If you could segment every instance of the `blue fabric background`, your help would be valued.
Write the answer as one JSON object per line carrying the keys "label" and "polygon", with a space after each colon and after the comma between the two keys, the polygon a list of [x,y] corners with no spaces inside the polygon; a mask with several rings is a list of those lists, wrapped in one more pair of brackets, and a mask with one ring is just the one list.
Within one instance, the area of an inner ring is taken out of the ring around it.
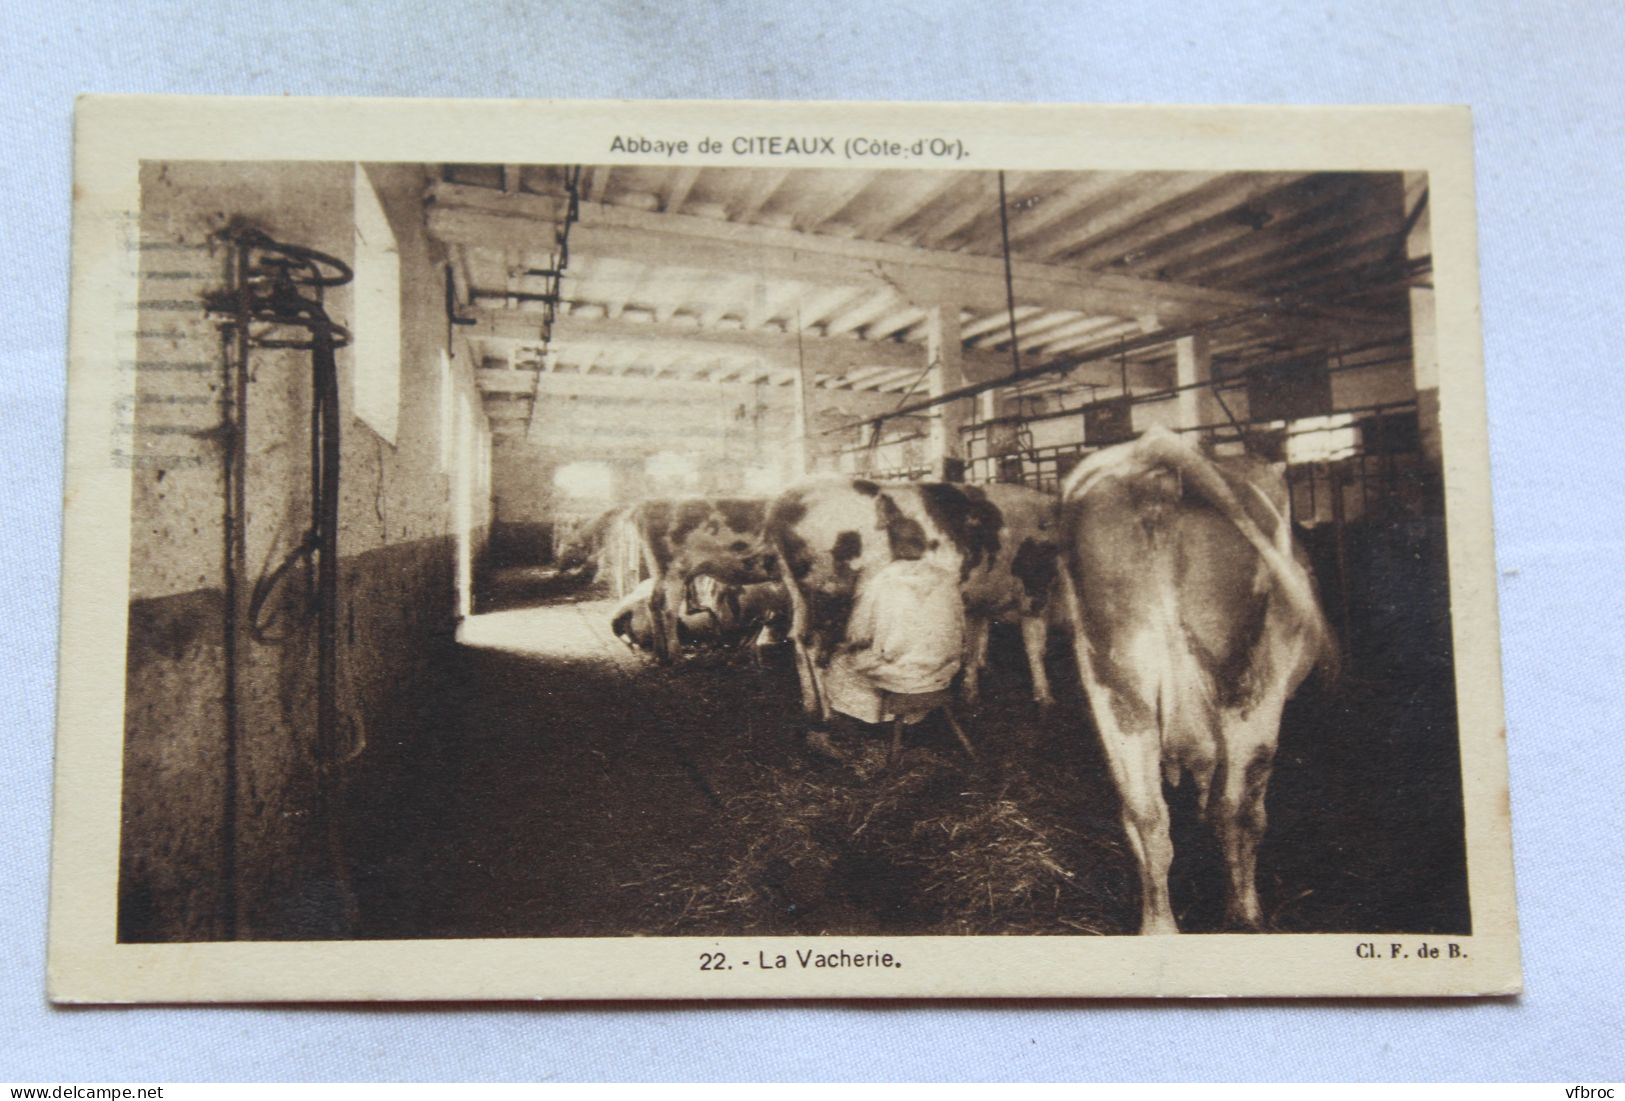
{"label": "blue fabric background", "polygon": [[[600,1078],[1557,1079],[1625,1078],[1625,1006],[1620,669],[1625,666],[1625,478],[1622,279],[1625,16],[1610,3],[1187,3],[1164,5],[856,3],[418,2],[145,3],[115,5],[0,5],[0,162],[7,208],[0,222],[0,499],[9,527],[0,547],[0,669],[6,689],[0,775],[0,1080],[596,1079]],[[1476,112],[1483,288],[1515,833],[1529,993],[1518,1000],[1477,1003],[810,1005],[663,1007],[173,1008],[50,1010],[42,996],[59,541],[72,97],[81,92],[1327,103],[1468,102]]]}

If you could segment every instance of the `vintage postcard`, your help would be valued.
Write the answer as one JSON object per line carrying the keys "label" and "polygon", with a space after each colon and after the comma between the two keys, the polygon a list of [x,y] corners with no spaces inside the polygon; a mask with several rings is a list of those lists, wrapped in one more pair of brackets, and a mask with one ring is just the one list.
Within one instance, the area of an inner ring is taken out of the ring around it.
{"label": "vintage postcard", "polygon": [[49,991],[58,1002],[431,999],[1428,995],[1511,994],[1519,984],[1477,293],[1470,117],[1464,108],[1175,108],[959,105],[88,98],[77,112],[61,662]]}

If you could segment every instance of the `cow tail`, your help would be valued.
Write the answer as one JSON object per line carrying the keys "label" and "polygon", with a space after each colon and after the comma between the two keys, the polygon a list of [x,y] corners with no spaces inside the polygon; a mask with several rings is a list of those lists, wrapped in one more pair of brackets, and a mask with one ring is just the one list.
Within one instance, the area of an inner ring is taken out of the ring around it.
{"label": "cow tail", "polygon": [[1278,587],[1297,619],[1315,638],[1318,650],[1330,649],[1331,634],[1309,573],[1293,555],[1290,520],[1280,513],[1263,493],[1258,494],[1276,519],[1276,539],[1270,539],[1243,506],[1228,482],[1223,479],[1211,461],[1175,438],[1174,442],[1186,458],[1178,468],[1189,484],[1211,505],[1223,514],[1257,552],[1275,578]]}
{"label": "cow tail", "polygon": [[1276,518],[1276,538],[1272,541],[1262,530],[1211,461],[1169,433],[1168,437],[1180,459],[1176,465],[1181,474],[1203,499],[1224,515],[1261,557],[1298,620],[1323,642],[1330,636],[1309,572],[1293,557],[1290,523],[1263,494],[1258,494]]}
{"label": "cow tail", "polygon": [[[1289,520],[1262,493],[1258,494],[1277,519],[1275,538],[1268,537],[1212,462],[1170,430],[1158,427],[1150,429],[1119,458],[1104,461],[1085,472],[1082,467],[1068,486],[1068,495],[1082,495],[1095,477],[1110,475],[1124,476],[1164,466],[1179,474],[1185,486],[1226,518],[1261,557],[1298,622],[1315,637],[1319,652],[1331,649],[1331,635],[1308,571],[1294,558]],[[1110,453],[1100,452],[1103,459]]]}

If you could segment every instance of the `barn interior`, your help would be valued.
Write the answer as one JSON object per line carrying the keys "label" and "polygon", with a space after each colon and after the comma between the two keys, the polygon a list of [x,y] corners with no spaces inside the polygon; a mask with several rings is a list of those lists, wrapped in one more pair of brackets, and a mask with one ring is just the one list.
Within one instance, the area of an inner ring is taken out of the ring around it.
{"label": "barn interior", "polygon": [[[591,521],[630,501],[689,495],[769,497],[814,472],[1057,488],[1080,458],[1160,424],[1220,455],[1249,453],[1282,466],[1295,521],[1343,654],[1342,674],[1306,685],[1284,720],[1260,872],[1269,926],[1286,931],[1469,932],[1449,609],[1426,177],[1398,172],[980,172],[670,166],[163,162],[143,165],[129,388],[118,451],[131,470],[133,503],[119,916],[123,941],[762,933],[1130,933],[1137,927],[1137,887],[1111,784],[1060,628],[1048,656],[1060,706],[1042,715],[1031,705],[1018,640],[996,633],[984,701],[967,717],[978,760],[929,727],[890,768],[863,731],[848,731],[844,761],[808,751],[790,657],[739,638],[703,639],[665,667],[615,637],[610,614],[648,572],[627,540],[606,539],[587,568],[562,559]],[[1188,790],[1176,790],[1175,900],[1185,929],[1222,928],[1222,877]]]}

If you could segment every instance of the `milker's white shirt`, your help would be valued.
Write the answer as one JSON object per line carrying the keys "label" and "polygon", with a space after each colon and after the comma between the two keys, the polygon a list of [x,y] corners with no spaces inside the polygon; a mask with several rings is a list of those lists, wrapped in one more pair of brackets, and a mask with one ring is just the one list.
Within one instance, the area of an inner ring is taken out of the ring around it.
{"label": "milker's white shirt", "polygon": [[848,624],[846,656],[852,670],[865,676],[880,690],[893,693],[927,693],[946,688],[962,664],[965,623],[958,576],[922,560],[898,560],[886,565],[862,583]]}

